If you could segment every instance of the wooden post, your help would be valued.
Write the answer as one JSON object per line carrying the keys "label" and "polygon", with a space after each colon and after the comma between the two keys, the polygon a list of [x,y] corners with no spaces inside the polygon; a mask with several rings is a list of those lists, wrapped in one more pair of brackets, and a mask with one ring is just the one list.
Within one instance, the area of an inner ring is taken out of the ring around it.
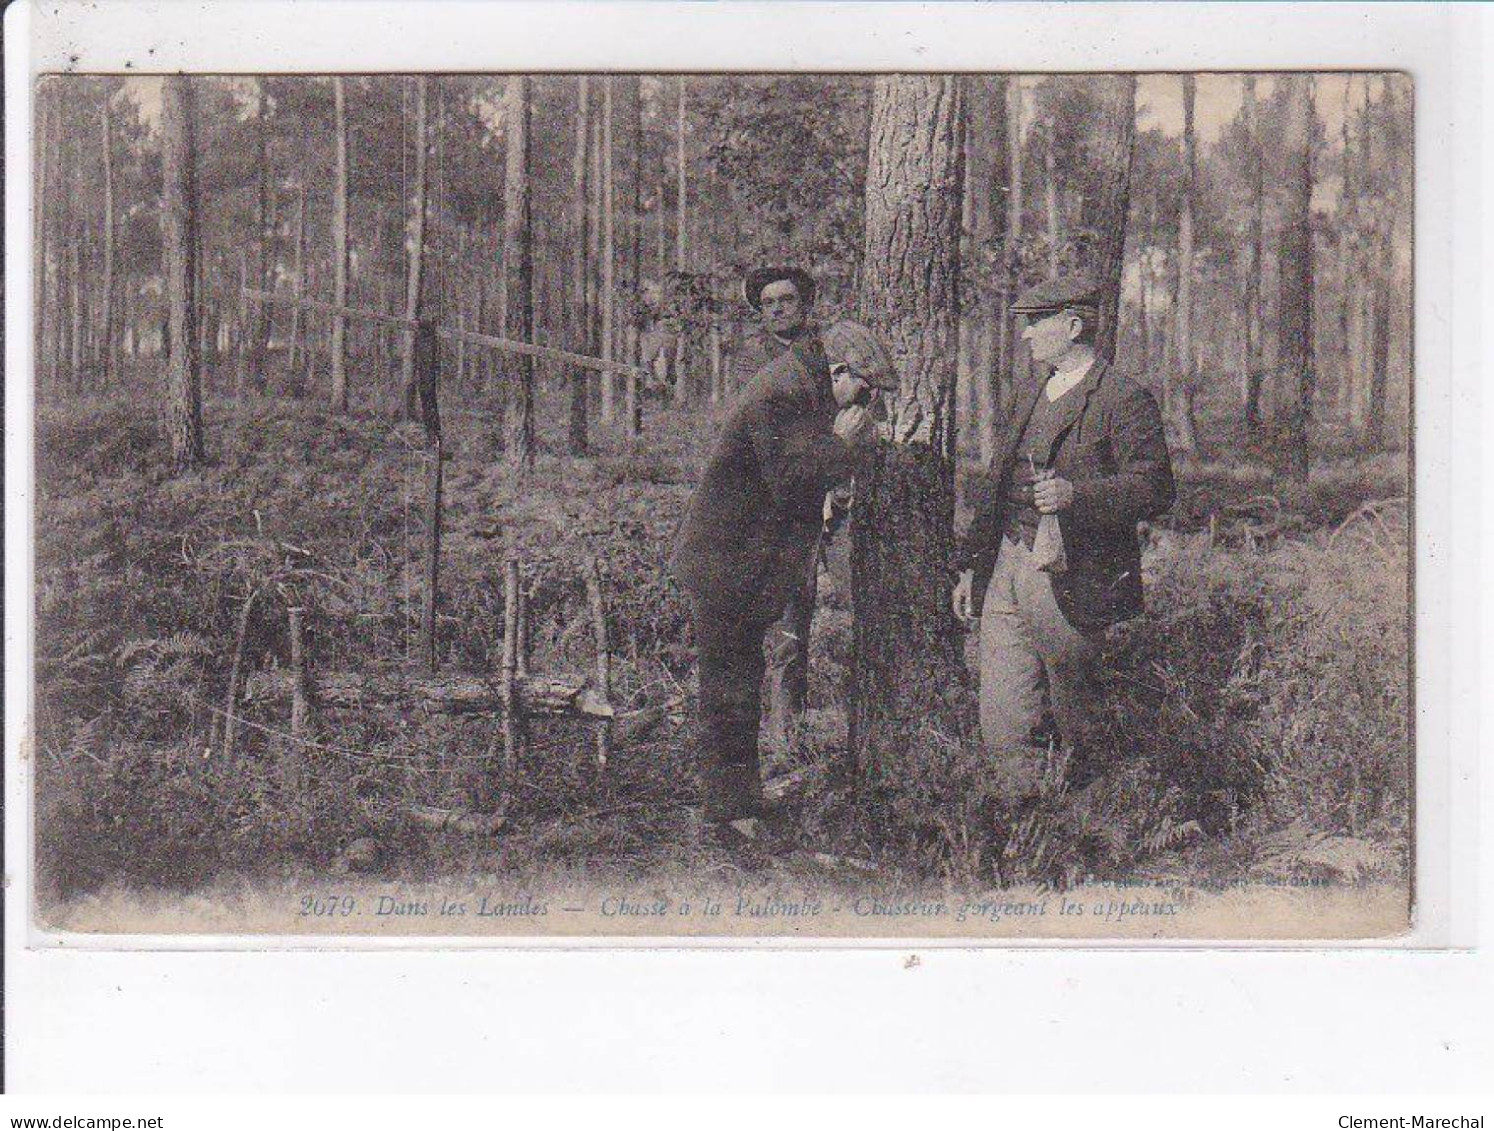
{"label": "wooden post", "polygon": [[306,655],[303,626],[303,608],[295,606],[288,607],[292,684],[292,700],[290,726],[291,742],[280,768],[282,788],[288,793],[299,792],[305,755],[303,743],[307,740],[311,717],[309,681],[306,665]]}
{"label": "wooden post", "polygon": [[501,676],[501,687],[504,703],[504,712],[502,724],[503,740],[503,759],[501,769],[504,796],[511,786],[518,757],[522,728],[517,676],[520,596],[519,592],[520,576],[518,560],[510,558],[505,565],[505,616]]}
{"label": "wooden post", "polygon": [[521,680],[527,678],[530,673],[531,648],[529,614],[529,595],[525,590],[521,580],[518,599],[517,642],[516,671]]}
{"label": "wooden post", "polygon": [[[596,558],[590,558],[587,564],[586,583],[596,649],[595,666],[595,691],[607,702],[611,702],[611,687],[610,682],[611,660],[605,605],[603,599],[599,567]],[[608,718],[600,721],[596,731],[597,763],[599,770],[605,770],[610,759],[612,743],[612,720]]]}
{"label": "wooden post", "polygon": [[[235,647],[226,699],[222,751],[222,760],[225,765],[231,765],[236,741],[237,719],[236,709],[242,684],[243,660],[250,616],[259,592],[258,588],[250,591],[240,611],[235,638]],[[293,621],[292,636],[293,659],[298,651],[296,640],[297,631]],[[304,681],[298,680],[298,685],[302,685]]]}

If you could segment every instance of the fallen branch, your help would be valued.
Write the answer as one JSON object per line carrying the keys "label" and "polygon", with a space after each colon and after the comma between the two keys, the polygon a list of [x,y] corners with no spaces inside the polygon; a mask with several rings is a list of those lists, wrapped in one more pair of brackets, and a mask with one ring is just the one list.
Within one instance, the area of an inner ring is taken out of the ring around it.
{"label": "fallen branch", "polygon": [[441,831],[453,831],[475,835],[494,835],[506,824],[506,817],[500,813],[488,814],[465,810],[453,810],[411,803],[403,807],[404,811],[419,824]]}
{"label": "fallen branch", "polygon": [[[435,675],[401,671],[374,671],[370,672],[312,672],[308,677],[313,697],[320,705],[336,709],[419,708],[432,713],[503,715],[505,702],[500,688],[477,676]],[[597,719],[613,719],[616,710],[581,677],[547,677],[530,675],[515,678],[517,705],[524,714],[559,716],[576,715]],[[245,700],[277,701],[291,698],[294,679],[284,668],[256,673],[248,681]]]}

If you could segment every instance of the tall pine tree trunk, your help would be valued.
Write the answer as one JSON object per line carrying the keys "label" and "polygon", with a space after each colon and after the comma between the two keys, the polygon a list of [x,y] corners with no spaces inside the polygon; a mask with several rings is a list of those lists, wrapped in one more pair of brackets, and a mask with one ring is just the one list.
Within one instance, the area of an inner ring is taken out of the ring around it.
{"label": "tall pine tree trunk", "polygon": [[177,73],[163,78],[161,124],[163,163],[162,227],[163,247],[163,269],[168,311],[169,352],[167,418],[174,470],[179,471],[202,464],[204,457],[200,362],[196,329],[197,182],[195,140],[195,107],[189,79]]}
{"label": "tall pine tree trunk", "polygon": [[890,346],[900,372],[900,388],[889,396],[891,442],[879,442],[859,467],[852,534],[853,658],[850,710],[850,750],[863,777],[902,754],[925,722],[937,724],[947,716],[945,694],[962,679],[960,649],[948,604],[954,511],[954,418],[962,165],[960,80],[951,75],[883,75],[874,82],[870,125],[860,315]]}
{"label": "tall pine tree trunk", "polygon": [[[1382,195],[1374,228],[1376,241],[1374,258],[1377,264],[1374,286],[1364,444],[1370,451],[1378,451],[1385,445],[1387,396],[1389,384],[1390,334],[1395,272],[1394,239],[1394,218],[1397,213],[1396,175],[1390,146],[1382,146],[1388,159],[1381,173]],[[1394,83],[1388,78],[1381,77],[1382,118],[1393,121],[1396,111]]]}
{"label": "tall pine tree trunk", "polygon": [[47,372],[50,339],[49,332],[55,324],[49,287],[52,271],[53,244],[50,220],[55,209],[51,206],[49,174],[53,154],[52,123],[55,116],[53,89],[57,79],[38,79],[35,91],[37,120],[36,143],[36,163],[33,175],[34,203],[33,207],[34,259],[36,272],[33,291],[33,363],[38,399],[50,392],[51,374]]}
{"label": "tall pine tree trunk", "polygon": [[103,164],[103,206],[102,227],[103,257],[100,304],[98,370],[105,386],[112,384],[117,366],[115,251],[116,237],[115,226],[114,173],[111,115],[107,91],[100,108],[100,133]]}
{"label": "tall pine tree trunk", "polygon": [[1198,450],[1193,405],[1198,376],[1196,349],[1193,334],[1194,231],[1196,207],[1196,142],[1195,119],[1196,79],[1191,73],[1181,76],[1184,119],[1182,177],[1178,225],[1177,298],[1174,352],[1177,367],[1172,387],[1165,390],[1165,415],[1171,427],[1169,441],[1174,454],[1191,454]]}
{"label": "tall pine tree trunk", "polygon": [[[634,367],[641,365],[641,344],[643,313],[642,293],[643,225],[643,156],[644,138],[641,78],[637,76],[627,77],[629,130],[631,137],[631,179],[632,203],[630,209],[628,361]],[[641,433],[641,401],[637,373],[631,369],[626,376],[624,404],[625,426],[629,435],[636,436]]]}
{"label": "tall pine tree trunk", "polygon": [[1245,426],[1249,432],[1255,432],[1261,424],[1261,397],[1265,366],[1263,344],[1263,295],[1262,276],[1264,260],[1264,214],[1265,202],[1263,145],[1261,140],[1255,75],[1245,75],[1242,107],[1249,151],[1250,205],[1245,288],[1246,350],[1243,396]]}
{"label": "tall pine tree trunk", "polygon": [[[345,88],[345,78],[335,75],[332,79],[335,117],[333,205],[331,231],[333,258],[333,304],[340,307],[348,305],[348,273],[349,259],[348,236],[348,196],[349,188],[348,139]],[[347,370],[347,321],[344,315],[335,312],[331,317],[331,382],[330,397],[333,410],[340,413],[347,412],[349,405]]]}
{"label": "tall pine tree trunk", "polygon": [[1278,369],[1287,431],[1283,451],[1283,471],[1304,484],[1308,479],[1310,430],[1314,389],[1313,354],[1313,319],[1314,277],[1312,257],[1311,204],[1312,181],[1311,156],[1313,114],[1312,80],[1309,76],[1295,73],[1278,76],[1277,81],[1285,86],[1281,144],[1283,156],[1279,310],[1278,315],[1280,354]]}
{"label": "tall pine tree trunk", "polygon": [[1006,369],[1006,345],[1002,338],[1010,335],[1010,305],[1013,299],[1003,262],[1006,248],[1010,167],[1008,118],[1009,102],[1008,91],[1017,81],[1015,77],[989,76],[986,97],[989,115],[990,173],[984,226],[976,225],[984,261],[998,268],[991,274],[996,288],[986,307],[984,330],[986,368],[978,376],[976,403],[977,448],[982,466],[988,466],[994,455],[997,431],[1002,410],[1001,389]]}
{"label": "tall pine tree trunk", "polygon": [[[602,359],[611,362],[614,357],[615,268],[613,114],[613,76],[603,77],[600,143],[600,201],[601,223],[600,246],[600,350]],[[614,418],[615,374],[609,369],[600,373],[600,415],[604,424],[611,424]]]}
{"label": "tall pine tree trunk", "polygon": [[[286,370],[287,388],[291,395],[298,396],[304,391],[301,376],[306,363],[305,352],[306,325],[308,314],[298,303],[291,310],[291,331]],[[307,224],[307,189],[304,182],[297,187],[294,238],[294,295],[299,300],[307,296]]]}
{"label": "tall pine tree trunk", "polygon": [[1134,75],[1112,75],[1093,80],[1103,86],[1095,133],[1097,141],[1095,160],[1100,189],[1085,200],[1085,226],[1097,236],[1091,272],[1105,294],[1095,346],[1099,356],[1114,362],[1119,338],[1120,303],[1130,202],[1131,170],[1133,165],[1136,112],[1136,79]]}
{"label": "tall pine tree trunk", "polygon": [[[572,168],[572,247],[571,348],[579,353],[591,354],[593,346],[591,336],[592,320],[589,300],[592,275],[590,209],[591,185],[590,168],[591,110],[590,79],[583,74],[577,78],[576,131]],[[572,455],[585,455],[588,446],[587,411],[588,373],[583,367],[573,366],[568,375],[569,398],[568,446]]]}
{"label": "tall pine tree trunk", "polygon": [[[531,204],[531,80],[525,75],[511,75],[507,80],[504,241],[505,299],[505,336],[524,342],[532,341],[534,324],[534,270]],[[507,358],[509,399],[507,410],[507,456],[510,466],[519,471],[533,468],[535,457],[534,386],[533,360],[526,356],[513,355]]]}
{"label": "tall pine tree trunk", "polygon": [[1354,258],[1357,233],[1358,193],[1362,188],[1356,183],[1352,137],[1352,97],[1354,76],[1345,74],[1343,78],[1345,85],[1340,136],[1342,188],[1335,217],[1339,244],[1336,317],[1340,349],[1334,398],[1335,415],[1341,418],[1350,417],[1359,375],[1352,324],[1357,280]]}
{"label": "tall pine tree trunk", "polygon": [[[275,224],[272,173],[269,150],[270,130],[264,80],[261,76],[253,79],[255,94],[255,163],[257,186],[257,229],[252,267],[254,287],[266,291],[273,289]],[[266,390],[266,368],[272,324],[272,306],[260,299],[253,304],[254,315],[253,328],[247,339],[247,349],[241,350],[238,389],[240,396],[249,391],[260,395]]]}
{"label": "tall pine tree trunk", "polygon": [[686,129],[686,76],[682,75],[678,77],[678,92],[676,134],[676,202],[675,271],[685,272],[687,265],[687,221],[688,215],[687,194]]}
{"label": "tall pine tree trunk", "polygon": [[[404,317],[411,322],[417,322],[425,316],[425,257],[429,199],[428,182],[430,134],[429,120],[430,76],[423,75],[411,80],[415,85],[415,151],[414,168],[407,209],[406,279]],[[407,327],[403,333],[403,349],[401,357],[401,376],[406,416],[413,420],[417,414],[417,375],[416,368],[418,333],[414,327]]]}
{"label": "tall pine tree trunk", "polygon": [[1061,247],[1062,231],[1059,201],[1059,190],[1056,166],[1056,126],[1051,118],[1044,126],[1044,177],[1049,266],[1050,275],[1058,275],[1061,268]]}
{"label": "tall pine tree trunk", "polygon": [[[1000,405],[1013,404],[1012,392],[1019,376],[1020,360],[1026,353],[1016,338],[1016,320],[1009,308],[1021,287],[1021,244],[1023,236],[1024,188],[1023,164],[1024,134],[1023,94],[1020,77],[1015,75],[1008,78],[1007,125],[1007,210],[1001,267],[1006,296],[1001,306],[999,335],[1001,351],[998,397]],[[988,463],[994,454],[994,435],[990,452],[983,450],[983,459]]]}

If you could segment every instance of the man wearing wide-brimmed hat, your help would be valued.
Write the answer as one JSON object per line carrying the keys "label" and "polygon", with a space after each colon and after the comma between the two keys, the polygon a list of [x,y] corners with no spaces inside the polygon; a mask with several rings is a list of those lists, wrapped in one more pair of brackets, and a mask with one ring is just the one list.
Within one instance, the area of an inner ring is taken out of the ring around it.
{"label": "man wearing wide-brimmed hat", "polygon": [[980,718],[999,792],[1012,802],[1035,794],[1046,764],[1041,734],[1045,694],[1075,781],[1095,770],[1083,740],[1092,692],[1088,680],[1104,628],[1142,612],[1143,602],[1137,523],[1165,512],[1176,493],[1159,410],[1150,392],[1115,371],[1093,348],[1103,294],[1084,278],[1059,278],[1037,285],[1021,294],[1011,309],[1028,320],[1022,336],[1043,374],[1019,398],[991,469],[994,490],[982,501],[960,546],[953,604],[960,619],[980,621]]}
{"label": "man wearing wide-brimmed hat", "polygon": [[885,352],[864,328],[837,325],[824,333],[793,338],[789,348],[751,377],[728,416],[683,521],[670,567],[690,601],[698,653],[699,695],[697,735],[706,822],[712,834],[729,842],[756,834],[755,820],[765,814],[758,751],[765,636],[803,585],[819,539],[825,494],[851,476],[856,449],[875,437],[875,387],[892,383],[892,366]]}
{"label": "man wearing wide-brimmed hat", "polygon": [[[771,748],[787,751],[795,725],[802,716],[807,701],[810,633],[818,593],[816,555],[812,550],[801,586],[789,596],[782,616],[767,636],[767,698],[766,737]],[[760,317],[761,330],[744,348],[741,359],[750,374],[799,343],[806,343],[820,333],[812,315],[817,288],[812,274],[797,267],[768,266],[749,271],[743,279],[743,299]]]}

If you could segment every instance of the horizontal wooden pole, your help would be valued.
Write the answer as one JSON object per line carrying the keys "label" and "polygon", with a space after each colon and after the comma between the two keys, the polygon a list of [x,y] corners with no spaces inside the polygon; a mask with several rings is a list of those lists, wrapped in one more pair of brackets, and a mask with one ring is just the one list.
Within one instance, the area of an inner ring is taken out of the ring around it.
{"label": "horizontal wooden pole", "polygon": [[[649,376],[646,370],[623,362],[610,361],[551,347],[540,346],[473,331],[436,326],[436,335],[450,341],[462,341],[508,353],[557,361],[593,370],[636,374],[640,379],[647,380]],[[408,332],[416,328],[418,322],[404,317],[340,305],[288,294],[282,294],[245,286],[244,295],[261,301],[272,302],[377,322]]]}
{"label": "horizontal wooden pole", "polygon": [[[416,706],[435,713],[502,715],[504,700],[498,685],[474,676],[425,674],[405,671],[376,671],[372,672],[310,673],[309,680],[313,697],[319,705],[340,709],[363,709]],[[527,715],[574,715],[609,721],[616,714],[611,704],[582,678],[555,678],[528,676],[515,679],[520,709]],[[253,674],[247,684],[246,700],[278,701],[291,697],[294,677],[282,668]]]}

